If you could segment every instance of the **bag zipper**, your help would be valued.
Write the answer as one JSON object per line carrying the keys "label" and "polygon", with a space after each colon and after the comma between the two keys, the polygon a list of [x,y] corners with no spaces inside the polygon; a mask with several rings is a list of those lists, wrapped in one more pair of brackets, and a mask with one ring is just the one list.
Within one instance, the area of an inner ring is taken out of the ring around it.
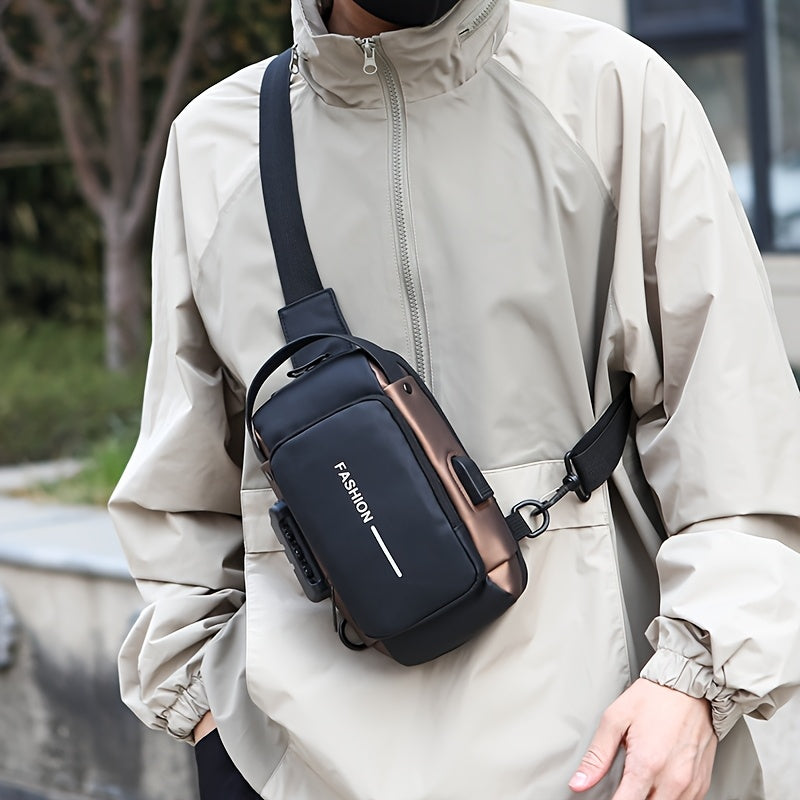
{"label": "bag zipper", "polygon": [[413,251],[414,234],[408,207],[407,181],[407,142],[404,103],[400,81],[393,66],[381,48],[378,37],[355,38],[364,55],[363,72],[368,75],[377,74],[383,88],[390,126],[391,199],[394,225],[396,255],[400,266],[410,319],[416,371],[424,381],[428,382],[429,368],[428,344],[424,323],[424,312],[419,285],[419,275]]}
{"label": "bag zipper", "polygon": [[468,38],[485,23],[500,0],[489,0],[479,12],[461,27],[458,32],[458,38],[462,41]]}

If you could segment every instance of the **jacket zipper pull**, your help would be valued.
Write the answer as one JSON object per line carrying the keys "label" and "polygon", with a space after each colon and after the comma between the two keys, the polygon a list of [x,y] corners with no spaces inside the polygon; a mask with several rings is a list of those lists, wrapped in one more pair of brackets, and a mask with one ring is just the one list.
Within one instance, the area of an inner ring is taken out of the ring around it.
{"label": "jacket zipper pull", "polygon": [[375,54],[375,42],[373,38],[357,38],[356,41],[364,53],[364,61],[363,72],[368,75],[374,75],[378,69]]}

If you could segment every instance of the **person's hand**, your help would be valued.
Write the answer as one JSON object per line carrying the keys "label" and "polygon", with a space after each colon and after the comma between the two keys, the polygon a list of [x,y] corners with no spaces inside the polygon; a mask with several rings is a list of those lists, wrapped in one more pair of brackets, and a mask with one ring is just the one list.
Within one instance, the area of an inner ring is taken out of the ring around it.
{"label": "person's hand", "polygon": [[626,749],[626,755],[622,780],[612,800],[702,800],[708,792],[717,743],[711,720],[710,704],[705,699],[698,699],[640,678],[606,710],[593,740],[568,786],[575,792],[582,792],[595,786],[608,772],[621,745]]}
{"label": "person's hand", "polygon": [[200,720],[194,729],[193,736],[195,744],[207,735],[216,729],[217,726],[213,716],[209,710]]}

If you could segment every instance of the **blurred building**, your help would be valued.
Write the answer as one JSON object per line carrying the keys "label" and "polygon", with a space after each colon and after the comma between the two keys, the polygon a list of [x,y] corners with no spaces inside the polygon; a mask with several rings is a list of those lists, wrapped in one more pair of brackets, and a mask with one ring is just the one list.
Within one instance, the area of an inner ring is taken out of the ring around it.
{"label": "blurred building", "polygon": [[533,0],[537,3],[589,16],[624,28],[659,52],[672,65],[702,101],[721,146],[765,260],[787,349],[795,366],[800,363],[800,165],[800,0]]}

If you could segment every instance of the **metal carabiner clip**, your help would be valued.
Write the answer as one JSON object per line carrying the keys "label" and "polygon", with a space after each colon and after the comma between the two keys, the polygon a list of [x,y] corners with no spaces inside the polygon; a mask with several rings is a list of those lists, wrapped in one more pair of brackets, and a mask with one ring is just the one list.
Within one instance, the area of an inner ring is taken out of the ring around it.
{"label": "metal carabiner clip", "polygon": [[547,531],[550,524],[550,516],[549,509],[571,492],[576,492],[581,500],[588,500],[590,493],[584,491],[577,475],[572,468],[571,463],[567,461],[568,473],[560,486],[552,491],[542,500],[527,499],[515,505],[510,516],[512,517],[525,507],[532,507],[536,509],[535,516],[542,516],[542,521],[538,528],[527,534],[527,538],[535,539]]}

